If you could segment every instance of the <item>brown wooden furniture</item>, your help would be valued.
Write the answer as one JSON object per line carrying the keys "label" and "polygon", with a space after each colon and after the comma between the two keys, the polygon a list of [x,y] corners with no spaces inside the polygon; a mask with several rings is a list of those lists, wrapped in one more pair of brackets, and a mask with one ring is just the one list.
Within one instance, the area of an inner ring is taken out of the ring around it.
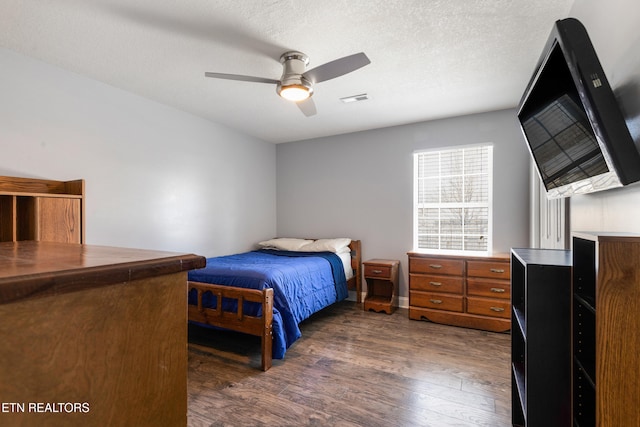
{"label": "brown wooden furniture", "polygon": [[480,257],[434,255],[413,252],[409,252],[409,318],[417,320],[425,319],[438,323],[501,332],[508,331],[510,327],[510,269],[508,256]]}
{"label": "brown wooden furniture", "polygon": [[378,312],[384,312],[388,314],[392,314],[395,308],[393,304],[398,291],[399,273],[399,260],[373,259],[363,263],[364,269],[364,276],[367,283],[367,289],[364,304],[364,311],[372,310]]}
{"label": "brown wooden furniture", "polygon": [[539,249],[512,249],[511,272],[512,316],[512,350],[511,354],[512,380],[512,425],[517,426],[571,426],[571,358],[570,354],[571,306],[571,252],[563,250]]}
{"label": "brown wooden furniture", "polygon": [[[24,411],[0,413],[0,425],[134,425],[138,426],[187,425],[187,333],[186,294],[187,270],[204,267],[205,259],[194,255],[50,242],[21,241],[0,243],[0,337],[0,395],[3,401],[23,404]],[[54,404],[55,412],[33,412],[32,404]]]}
{"label": "brown wooden furniture", "polygon": [[68,181],[57,181],[49,180],[0,176],[0,242],[11,242],[27,240],[77,243],[84,243],[85,239],[84,221],[85,215],[84,180]]}
{"label": "brown wooden furniture", "polygon": [[573,418],[577,426],[640,426],[640,387],[637,381],[640,364],[640,235],[616,233],[573,233],[573,277],[572,281],[573,295],[572,342],[573,364]]}
{"label": "brown wooden furniture", "polygon": [[[261,369],[266,372],[272,365],[272,336],[273,306],[273,289],[257,290],[224,285],[188,281],[188,291],[195,289],[197,293],[197,303],[188,307],[189,320],[261,337],[262,349]],[[352,240],[349,246],[351,250],[351,264],[354,275],[347,283],[348,288],[356,291],[359,297],[361,290],[362,267],[361,254],[361,240]],[[263,315],[258,317],[245,315],[242,311],[242,301],[256,302],[262,304],[262,311]],[[239,311],[235,312],[227,312],[222,309],[222,298],[229,298],[238,300]],[[216,307],[204,307],[202,299],[205,292],[212,292],[216,297]]]}

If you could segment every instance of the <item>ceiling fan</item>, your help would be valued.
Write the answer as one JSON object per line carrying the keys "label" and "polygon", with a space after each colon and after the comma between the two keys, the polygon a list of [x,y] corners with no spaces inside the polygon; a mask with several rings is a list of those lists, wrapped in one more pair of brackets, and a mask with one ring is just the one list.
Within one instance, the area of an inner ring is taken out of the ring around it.
{"label": "ceiling fan", "polygon": [[309,58],[306,54],[296,51],[290,51],[281,55],[280,61],[283,65],[283,74],[279,80],[259,77],[211,72],[205,72],[205,77],[252,82],[275,84],[277,93],[284,99],[295,102],[306,116],[310,116],[316,113],[315,105],[310,97],[313,95],[313,85],[325,81],[344,75],[370,64],[369,58],[362,52],[343,57],[329,62],[307,71],[306,68],[309,63]]}

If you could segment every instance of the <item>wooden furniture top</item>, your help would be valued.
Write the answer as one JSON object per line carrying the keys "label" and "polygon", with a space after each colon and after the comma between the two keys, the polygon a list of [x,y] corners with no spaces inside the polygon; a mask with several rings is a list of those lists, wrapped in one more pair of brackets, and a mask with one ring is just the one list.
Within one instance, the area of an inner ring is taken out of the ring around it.
{"label": "wooden furniture top", "polygon": [[510,260],[510,253],[499,253],[493,254],[489,256],[477,255],[452,255],[439,253],[437,254],[431,253],[408,251],[407,255],[412,257],[429,258],[439,258],[458,259],[463,260],[486,261],[499,261]]}
{"label": "wooden furniture top", "polygon": [[392,267],[394,265],[399,264],[399,260],[381,259],[371,259],[364,262],[366,264],[372,264]]}
{"label": "wooden furniture top", "polygon": [[596,242],[615,242],[636,243],[640,242],[640,237],[637,233],[623,232],[593,232],[573,231],[571,235],[579,238]]}
{"label": "wooden furniture top", "polygon": [[512,254],[517,258],[525,265],[561,266],[565,266],[572,267],[572,255],[571,251],[560,249],[549,249],[527,248],[512,248]]}
{"label": "wooden furniture top", "polygon": [[176,273],[204,267],[207,260],[201,256],[168,252],[77,244],[27,241],[0,243],[0,305],[28,299],[77,291],[156,276]]}
{"label": "wooden furniture top", "polygon": [[0,195],[32,195],[30,196],[45,195],[50,196],[61,195],[68,197],[76,196],[80,198],[84,195],[84,180],[61,181],[27,178],[0,176]]}

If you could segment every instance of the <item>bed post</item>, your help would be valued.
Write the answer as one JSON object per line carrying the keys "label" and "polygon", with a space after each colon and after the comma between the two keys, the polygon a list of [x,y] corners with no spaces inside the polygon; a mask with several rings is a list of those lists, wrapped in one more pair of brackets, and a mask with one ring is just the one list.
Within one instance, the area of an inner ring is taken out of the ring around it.
{"label": "bed post", "polygon": [[352,240],[349,246],[351,250],[351,257],[352,255],[351,263],[354,273],[356,296],[356,300],[359,305],[361,302],[362,294],[362,263],[361,244],[361,240]]}
{"label": "bed post", "polygon": [[261,337],[262,349],[261,369],[266,372],[272,365],[272,349],[273,341],[272,332],[273,310],[273,288],[268,288],[264,290],[264,300],[262,309],[264,321],[264,326]]}

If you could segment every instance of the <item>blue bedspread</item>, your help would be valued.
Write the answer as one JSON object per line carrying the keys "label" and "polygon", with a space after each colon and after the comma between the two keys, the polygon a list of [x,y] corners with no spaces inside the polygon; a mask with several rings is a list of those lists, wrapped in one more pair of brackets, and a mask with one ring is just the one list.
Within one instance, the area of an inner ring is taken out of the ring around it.
{"label": "blue bedspread", "polygon": [[[206,283],[213,283],[261,290],[267,288],[274,288],[273,333],[273,358],[282,359],[286,351],[301,335],[299,323],[321,309],[346,298],[348,294],[343,264],[338,255],[328,252],[295,252],[268,250],[259,250],[250,252],[207,259],[207,265],[204,269],[193,270],[188,273],[189,280]],[[253,303],[245,303],[244,312],[250,315],[259,315],[260,305]],[[196,304],[195,290],[189,294],[189,304]],[[223,309],[228,310],[236,309],[223,300]],[[215,306],[215,297],[211,296],[209,304]],[[202,302],[207,306],[207,300]]]}

